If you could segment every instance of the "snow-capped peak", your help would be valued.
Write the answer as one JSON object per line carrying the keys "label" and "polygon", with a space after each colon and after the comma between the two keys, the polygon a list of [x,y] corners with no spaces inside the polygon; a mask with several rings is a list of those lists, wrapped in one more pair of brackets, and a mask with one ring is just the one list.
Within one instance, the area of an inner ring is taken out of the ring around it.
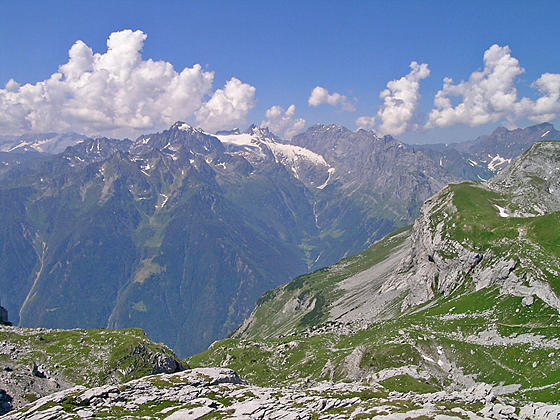
{"label": "snow-capped peak", "polygon": [[252,125],[244,133],[238,134],[218,134],[214,135],[224,144],[233,146],[242,147],[244,151],[253,150],[258,151],[261,156],[263,147],[268,148],[273,154],[276,160],[290,166],[296,163],[300,160],[305,160],[317,165],[329,167],[323,156],[302,147],[281,142],[281,140],[277,138],[266,128],[259,127]]}
{"label": "snow-capped peak", "polygon": [[195,129],[194,128],[188,124],[184,123],[179,126],[178,127],[179,130],[187,131],[191,131]]}
{"label": "snow-capped peak", "polygon": [[178,121],[172,125],[170,129],[175,129],[188,132],[197,132],[203,134],[212,135],[200,128],[196,128],[187,123],[180,121]]}

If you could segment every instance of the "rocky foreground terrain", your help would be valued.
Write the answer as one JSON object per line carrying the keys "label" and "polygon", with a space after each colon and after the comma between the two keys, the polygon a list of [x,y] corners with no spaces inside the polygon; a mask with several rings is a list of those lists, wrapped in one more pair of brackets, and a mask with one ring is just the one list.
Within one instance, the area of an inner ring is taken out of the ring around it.
{"label": "rocky foreground terrain", "polygon": [[167,419],[171,420],[213,418],[262,419],[358,419],[362,418],[395,419],[433,418],[441,420],[464,419],[556,419],[560,414],[560,406],[535,403],[517,407],[499,402],[499,391],[489,385],[480,385],[458,392],[436,392],[420,393],[411,391],[407,393],[389,392],[379,384],[368,385],[319,383],[311,386],[292,388],[264,388],[247,384],[233,370],[221,368],[199,368],[172,374],[155,375],[131,381],[121,385],[108,385],[91,389],[78,386],[43,398],[5,417],[6,420],[27,419],[47,420],[91,418],[124,418]]}

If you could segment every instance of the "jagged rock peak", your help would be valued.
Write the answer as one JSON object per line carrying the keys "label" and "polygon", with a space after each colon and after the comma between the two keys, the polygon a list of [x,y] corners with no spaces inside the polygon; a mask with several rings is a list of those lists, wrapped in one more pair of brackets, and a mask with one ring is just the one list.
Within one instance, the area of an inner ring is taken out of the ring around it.
{"label": "jagged rock peak", "polygon": [[266,140],[276,142],[280,140],[280,139],[277,135],[270,131],[268,127],[261,127],[254,125],[256,124],[251,124],[245,131],[246,134],[250,134],[262,140]]}
{"label": "jagged rock peak", "polygon": [[335,124],[315,124],[306,131],[310,133],[317,132],[322,132],[329,131],[338,132],[340,133],[351,132],[349,129],[343,126]]}
{"label": "jagged rock peak", "polygon": [[253,123],[243,132],[247,134],[252,134],[258,127]]}
{"label": "jagged rock peak", "polygon": [[375,136],[377,138],[379,137],[376,132],[372,129],[357,128],[356,133],[360,134],[371,135]]}
{"label": "jagged rock peak", "polygon": [[127,152],[132,143],[129,139],[122,140],[103,137],[99,137],[97,138],[88,138],[72,146],[68,146],[62,154],[62,157],[74,163],[84,163],[83,159],[89,160],[93,159],[96,160],[105,158],[117,152]]}
{"label": "jagged rock peak", "polygon": [[369,141],[377,141],[381,139],[384,139],[386,143],[397,140],[390,136],[379,137],[373,130],[360,129],[353,131],[343,126],[335,124],[315,124],[302,133],[295,136],[294,138],[305,137],[309,136],[314,137],[324,137],[326,136],[334,138],[347,138],[354,137],[368,140]]}
{"label": "jagged rock peak", "polygon": [[146,153],[152,150],[177,149],[188,146],[187,150],[205,153],[210,150],[223,149],[221,143],[214,135],[207,132],[200,128],[195,128],[187,123],[180,121],[176,121],[169,129],[159,132],[142,135],[135,140],[132,149],[132,153]]}

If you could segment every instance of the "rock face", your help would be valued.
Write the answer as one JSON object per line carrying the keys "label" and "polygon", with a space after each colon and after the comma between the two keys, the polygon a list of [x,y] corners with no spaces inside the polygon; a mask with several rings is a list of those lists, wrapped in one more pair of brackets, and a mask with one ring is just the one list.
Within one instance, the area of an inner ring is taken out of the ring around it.
{"label": "rock face", "polygon": [[[407,289],[408,293],[403,303],[403,309],[430,301],[438,294],[449,295],[464,283],[467,277],[471,278],[476,290],[500,284],[502,292],[524,297],[530,300],[534,294],[553,308],[560,310],[559,300],[548,282],[548,273],[554,275],[559,267],[557,255],[544,250],[535,235],[525,234],[532,228],[533,220],[526,219],[527,228],[523,227],[524,223],[520,221],[513,226],[503,227],[503,238],[498,234],[488,240],[480,238],[470,241],[465,230],[471,231],[472,226],[456,227],[459,222],[470,222],[469,218],[457,216],[458,210],[454,204],[458,194],[472,201],[483,200],[484,196],[492,197],[488,202],[474,204],[485,205],[494,212],[486,217],[494,219],[495,223],[478,222],[480,227],[500,230],[499,224],[509,217],[526,217],[543,216],[560,210],[560,142],[541,142],[535,144],[510,166],[483,186],[463,186],[447,188],[426,202],[413,228],[410,253],[402,261],[395,275],[383,286],[382,291],[397,289]],[[513,241],[507,234],[508,229],[515,231],[519,236]],[[542,223],[555,223],[545,218]]]}
{"label": "rock face", "polygon": [[360,197],[371,213],[381,217],[392,213],[404,222],[411,222],[417,215],[417,209],[427,198],[451,182],[455,182],[465,179],[448,172],[439,162],[439,156],[431,156],[390,136],[378,137],[373,131],[360,130],[353,132],[343,127],[332,125],[315,125],[303,133],[294,137],[292,143],[309,149],[321,155],[329,165],[336,168],[333,177],[340,185],[340,192],[346,201],[354,196]]}
{"label": "rock face", "polygon": [[4,307],[0,306],[0,325],[11,325],[8,318],[8,312]]}
{"label": "rock face", "polygon": [[533,145],[523,154],[521,159],[517,159],[514,163],[488,182],[488,186],[494,190],[507,194],[511,197],[510,210],[502,213],[514,216],[528,216],[543,215],[560,210],[560,172],[559,168],[560,156],[560,149],[557,142],[541,142]]}

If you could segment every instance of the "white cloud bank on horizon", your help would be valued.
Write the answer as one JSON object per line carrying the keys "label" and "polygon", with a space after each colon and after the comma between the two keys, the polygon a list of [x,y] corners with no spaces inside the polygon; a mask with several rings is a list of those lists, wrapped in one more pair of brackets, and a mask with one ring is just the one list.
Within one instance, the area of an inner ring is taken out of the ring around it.
{"label": "white cloud bank on horizon", "polygon": [[411,71],[400,79],[392,80],[387,83],[387,88],[382,91],[379,96],[384,101],[377,113],[377,117],[369,116],[361,116],[356,121],[357,127],[362,128],[373,129],[377,120],[381,122],[376,130],[383,135],[387,134],[398,135],[403,133],[408,130],[410,126],[410,122],[414,116],[420,97],[420,81],[426,78],[431,74],[427,64],[424,63],[420,64],[413,60],[410,64]]}
{"label": "white cloud bank on horizon", "polygon": [[[81,40],[75,42],[69,51],[69,60],[46,80],[31,84],[20,85],[12,79],[0,91],[0,127],[4,133],[19,134],[24,132],[59,131],[76,131],[88,134],[128,135],[151,129],[159,129],[170,125],[177,120],[186,120],[194,114],[200,125],[207,130],[229,129],[243,122],[255,101],[255,88],[235,78],[230,79],[223,88],[212,93],[214,72],[204,71],[198,63],[177,73],[171,63],[163,61],[144,60],[140,52],[147,37],[142,31],[123,30],[109,35],[106,53],[95,53]],[[203,100],[211,95],[207,102]]]}
{"label": "white cloud bank on horizon", "polygon": [[484,65],[483,70],[473,72],[467,80],[455,84],[449,76],[443,79],[443,88],[435,94],[432,108],[424,125],[412,124],[420,99],[419,82],[429,76],[430,72],[427,65],[410,62],[411,72],[402,78],[388,82],[387,87],[380,95],[384,102],[375,116],[361,116],[355,121],[357,128],[374,129],[381,134],[398,135],[410,130],[421,128],[428,129],[449,127],[461,124],[473,127],[489,123],[504,121],[507,126],[515,126],[515,121],[523,118],[527,118],[537,123],[551,121],[557,118],[560,113],[560,74],[544,73],[530,85],[541,94],[535,99],[517,96],[516,78],[526,71],[520,66],[519,60],[512,56],[510,46],[501,46],[494,44],[485,51],[483,59]]}
{"label": "white cloud bank on horizon", "polygon": [[[248,114],[255,104],[256,88],[232,76],[222,89],[213,90],[214,72],[205,71],[198,63],[177,72],[171,63],[142,58],[141,51],[147,36],[141,31],[124,30],[110,34],[106,52],[96,53],[82,41],[76,41],[69,51],[69,60],[46,80],[22,85],[11,79],[0,92],[0,129],[3,134],[21,134],[25,132],[60,132],[75,131],[90,135],[95,134],[130,136],[167,127],[178,120],[194,121],[209,132],[244,125]],[[530,85],[540,93],[536,99],[517,96],[516,79],[525,71],[507,46],[492,45],[484,53],[483,70],[473,72],[467,80],[456,83],[449,77],[444,78],[442,89],[436,93],[428,117],[421,124],[424,129],[454,126],[460,124],[475,126],[505,120],[510,126],[521,117],[537,122],[552,121],[560,114],[560,74],[544,73]],[[381,134],[397,135],[420,127],[416,113],[420,99],[420,82],[431,74],[428,65],[412,61],[410,73],[398,79],[389,81],[379,97],[384,100],[375,116],[360,116],[355,123],[360,128],[375,129]],[[277,105],[269,108],[262,124],[283,137],[289,138],[305,129],[305,119],[295,117],[295,105],[285,110]],[[315,107],[325,104],[348,111],[355,111],[354,105],[343,95],[316,85],[308,99],[308,105]]]}
{"label": "white cloud bank on horizon", "polygon": [[293,103],[285,110],[281,107],[277,105],[273,106],[267,110],[265,114],[266,120],[262,121],[261,127],[266,127],[281,138],[290,139],[295,135],[304,131],[306,122],[304,119],[295,117],[296,107]]}
{"label": "white cloud bank on horizon", "polygon": [[[476,71],[471,74],[468,80],[455,84],[451,78],[445,78],[442,89],[436,93],[434,100],[434,108],[430,113],[425,128],[446,127],[461,124],[476,126],[505,119],[511,126],[518,118],[528,118],[536,122],[542,122],[554,120],[560,111],[560,74],[544,73],[531,86],[539,90],[542,96],[534,100],[527,98],[519,98],[515,83],[515,79],[525,71],[516,58],[512,57],[509,46],[501,46],[494,44],[484,52],[484,67],[482,71]],[[460,102],[453,106],[452,97],[461,98]]]}
{"label": "white cloud bank on horizon", "polygon": [[316,86],[312,91],[308,100],[308,105],[313,107],[317,107],[323,104],[327,104],[335,107],[339,106],[344,111],[352,112],[355,111],[354,105],[349,101],[347,97],[338,93],[334,93],[330,94],[326,88],[320,86]]}

